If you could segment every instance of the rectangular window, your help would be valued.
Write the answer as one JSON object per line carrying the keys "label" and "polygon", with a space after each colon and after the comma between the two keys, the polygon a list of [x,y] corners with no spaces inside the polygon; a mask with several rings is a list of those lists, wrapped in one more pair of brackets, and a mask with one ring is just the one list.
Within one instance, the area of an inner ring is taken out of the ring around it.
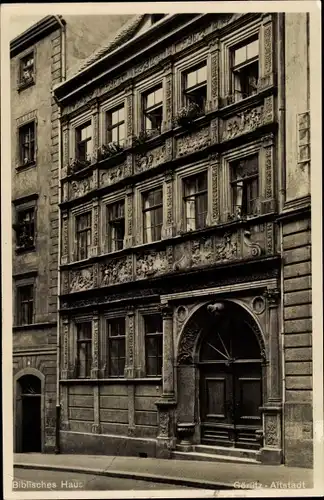
{"label": "rectangular window", "polygon": [[120,201],[107,206],[107,210],[108,214],[108,248],[110,252],[120,250],[124,247],[125,225],[125,218],[124,201]]}
{"label": "rectangular window", "polygon": [[89,257],[91,242],[92,231],[91,230],[91,212],[86,213],[76,217],[76,232],[77,256],[78,260],[85,259]]}
{"label": "rectangular window", "polygon": [[185,98],[185,104],[189,105],[190,103],[197,104],[201,111],[205,111],[206,102],[207,98],[207,65],[205,61],[204,63],[192,68],[183,75],[183,86]]}
{"label": "rectangular window", "polygon": [[237,216],[248,216],[257,215],[259,210],[259,184],[258,161],[258,155],[254,155],[239,161],[232,164],[231,172],[232,180],[231,184],[232,188],[233,214]]}
{"label": "rectangular window", "polygon": [[125,120],[124,105],[107,112],[107,144],[112,142],[116,143],[120,145],[124,145],[125,139]]}
{"label": "rectangular window", "polygon": [[34,241],[35,235],[35,209],[33,208],[24,210],[18,211],[17,216],[16,232],[16,236],[17,248],[29,248],[34,246],[35,240]]}
{"label": "rectangular window", "polygon": [[144,316],[145,340],[145,347],[146,369],[146,376],[161,376],[162,372],[163,346],[163,328],[162,319],[161,315],[155,314]]}
{"label": "rectangular window", "polygon": [[91,373],[91,354],[92,346],[91,348],[92,340],[92,324],[89,320],[89,322],[79,323],[77,325],[77,352],[76,367],[77,377],[81,378],[85,378],[90,377]]}
{"label": "rectangular window", "polygon": [[233,49],[231,53],[232,83],[232,92],[234,93],[235,101],[243,99],[252,95],[256,94],[259,75],[259,42],[258,38],[254,38],[247,42],[243,46],[242,44]]}
{"label": "rectangular window", "polygon": [[163,118],[163,93],[162,84],[152,89],[143,95],[143,112],[144,120],[143,127],[145,131],[149,132],[156,131],[157,133],[161,133],[162,122]]}
{"label": "rectangular window", "polygon": [[76,158],[81,161],[91,160],[92,146],[92,139],[91,120],[76,129]]}
{"label": "rectangular window", "polygon": [[34,80],[35,73],[34,68],[34,54],[32,51],[31,53],[27,55],[20,60],[20,76],[19,80],[21,85],[26,85],[33,82]]}
{"label": "rectangular window", "polygon": [[149,191],[143,194],[143,221],[144,239],[144,243],[147,243],[160,240],[161,238],[161,232],[163,221],[163,194],[162,187]]}
{"label": "rectangular window", "polygon": [[108,344],[108,358],[109,362],[108,367],[109,377],[124,377],[125,361],[125,318],[123,317],[121,318],[115,318],[107,320]]}
{"label": "rectangular window", "polygon": [[184,179],[184,207],[186,230],[190,231],[206,227],[208,210],[207,205],[207,198],[208,194],[207,187],[207,172],[203,172]]}
{"label": "rectangular window", "polygon": [[34,307],[34,287],[31,283],[30,285],[18,286],[17,289],[17,317],[19,325],[25,325],[33,323]]}
{"label": "rectangular window", "polygon": [[29,165],[35,163],[35,122],[31,122],[19,128],[19,147],[20,165]]}

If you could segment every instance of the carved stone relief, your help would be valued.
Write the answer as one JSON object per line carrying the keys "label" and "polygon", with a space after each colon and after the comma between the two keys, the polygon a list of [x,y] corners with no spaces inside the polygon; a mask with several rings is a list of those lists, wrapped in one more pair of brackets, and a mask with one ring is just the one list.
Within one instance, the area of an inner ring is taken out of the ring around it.
{"label": "carved stone relief", "polygon": [[273,446],[275,447],[279,445],[279,439],[277,425],[277,416],[275,415],[265,415],[265,445],[268,446]]}
{"label": "carved stone relief", "polygon": [[122,163],[124,164],[117,165],[112,167],[108,170],[100,172],[100,187],[107,186],[108,186],[117,182],[125,177],[125,174],[126,162]]}
{"label": "carved stone relief", "polygon": [[93,347],[92,352],[92,370],[96,371],[95,375],[97,375],[97,371],[99,367],[99,360],[98,362],[99,356],[99,319],[98,315],[94,315],[92,321],[92,343]]}
{"label": "carved stone relief", "polygon": [[134,361],[134,344],[135,326],[135,322],[134,311],[132,310],[130,311],[129,311],[127,317],[128,315],[128,361],[130,366],[132,366]]}
{"label": "carved stone relief", "polygon": [[214,51],[211,58],[211,90],[212,108],[216,110],[218,105],[219,89],[219,39],[213,40],[213,47]]}
{"label": "carved stone relief", "polygon": [[213,246],[213,242],[212,238],[200,238],[199,240],[195,240],[191,241],[191,255],[192,267],[210,264],[212,262],[214,255]]}
{"label": "carved stone relief", "polygon": [[128,140],[132,138],[133,130],[133,95],[131,94],[127,96],[127,138]]}
{"label": "carved stone relief", "polygon": [[193,324],[194,325],[186,327],[180,340],[177,359],[178,364],[193,364],[193,353],[195,344],[201,332],[201,328],[197,325]]}
{"label": "carved stone relief", "polygon": [[93,276],[93,268],[87,268],[80,270],[74,271],[70,271],[70,292],[77,292],[90,289],[94,287]]}
{"label": "carved stone relief", "polygon": [[174,253],[174,257],[173,270],[176,271],[184,270],[191,267],[192,263],[190,244],[190,242],[186,242],[175,246]]}
{"label": "carved stone relief", "polygon": [[69,131],[68,126],[66,123],[63,127],[62,133],[63,145],[63,166],[65,167],[68,165],[69,161]]}
{"label": "carved stone relief", "polygon": [[94,188],[93,187],[92,177],[89,177],[84,179],[78,180],[73,180],[70,184],[70,199],[74,199],[84,195]]}
{"label": "carved stone relief", "polygon": [[138,256],[136,260],[136,278],[139,279],[147,278],[165,273],[169,271],[169,265],[166,253],[165,251],[152,251],[152,252],[144,254]]}
{"label": "carved stone relief", "polygon": [[237,258],[237,235],[234,233],[225,233],[222,239],[221,243],[216,244],[216,260],[229,260]]}
{"label": "carved stone relief", "polygon": [[155,167],[159,165],[165,161],[165,156],[166,152],[165,149],[165,145],[164,145],[152,150],[146,155],[142,156],[137,154],[135,164],[135,173],[139,173]]}
{"label": "carved stone relief", "polygon": [[165,92],[166,96],[165,95],[166,105],[165,113],[166,115],[166,127],[164,128],[168,129],[171,128],[172,122],[172,105],[173,101],[172,88],[172,73],[170,73],[166,78],[165,88],[166,88]]}
{"label": "carved stone relief", "polygon": [[269,255],[273,255],[274,253],[274,228],[273,223],[269,222],[266,225],[266,244],[267,252]]}
{"label": "carved stone relief", "polygon": [[270,146],[265,148],[265,167],[266,187],[266,198],[272,198],[273,194],[272,181],[272,146]]}
{"label": "carved stone relief", "polygon": [[64,212],[63,214],[62,212],[62,263],[64,260],[66,264],[68,259],[69,247],[68,242],[69,244],[68,237],[68,212]]}
{"label": "carved stone relief", "polygon": [[119,259],[114,259],[109,262],[101,267],[101,286],[113,285],[123,283],[132,280],[133,274],[133,265],[132,256],[126,256]]}
{"label": "carved stone relief", "polygon": [[[232,139],[237,136],[253,131],[259,127],[264,124],[265,120],[264,113],[264,106],[260,106],[255,108],[246,110],[235,116],[223,122],[222,127],[222,132],[221,136],[223,141]],[[266,116],[266,121],[269,122],[269,103],[267,103]]]}
{"label": "carved stone relief", "polygon": [[162,437],[168,437],[169,433],[170,416],[168,411],[164,411],[160,410],[159,413],[159,436]]}
{"label": "carved stone relief", "polygon": [[[69,325],[68,318],[63,318],[63,356],[62,371],[63,369],[62,378],[65,378],[66,378],[68,367],[68,350],[69,330]],[[64,377],[63,377],[63,373],[64,373]]]}
{"label": "carved stone relief", "polygon": [[244,230],[243,237],[243,242],[245,247],[247,247],[248,251],[248,255],[252,257],[257,257],[261,256],[262,252],[262,250],[261,246],[257,243],[252,241],[251,238],[251,232],[248,230]]}
{"label": "carved stone relief", "polygon": [[207,127],[202,129],[197,132],[189,134],[179,138],[176,143],[177,149],[177,156],[183,156],[200,150],[210,145],[211,141],[210,133],[210,129]]}
{"label": "carved stone relief", "polygon": [[216,225],[219,221],[220,216],[219,211],[219,170],[220,166],[219,161],[219,155],[215,155],[214,157],[209,160],[213,162],[212,167],[212,223]]}

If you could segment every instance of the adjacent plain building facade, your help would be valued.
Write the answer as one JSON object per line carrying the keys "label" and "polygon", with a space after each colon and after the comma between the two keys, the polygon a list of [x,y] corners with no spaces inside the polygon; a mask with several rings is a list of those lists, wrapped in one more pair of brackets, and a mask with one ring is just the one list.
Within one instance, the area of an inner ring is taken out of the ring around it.
{"label": "adjacent plain building facade", "polygon": [[106,20],[83,16],[69,16],[65,18],[50,15],[44,18],[10,42],[12,175],[13,271],[13,371],[14,409],[14,448],[15,452],[40,451],[52,451],[55,447],[57,364],[57,331],[58,225],[59,112],[51,93],[53,86],[63,81],[80,62],[94,50],[109,36],[109,26],[112,34],[126,21],[127,16],[113,16],[108,27]]}
{"label": "adjacent plain building facade", "polygon": [[312,466],[312,401],[310,211],[310,181],[309,44],[308,14],[249,13],[241,14],[146,15],[133,18],[112,42],[94,54],[78,73],[55,88],[55,98],[61,110],[60,203],[60,275],[59,282],[60,346],[59,399],[61,406],[60,443],[62,452],[94,453],[187,458],[226,456],[269,464]]}

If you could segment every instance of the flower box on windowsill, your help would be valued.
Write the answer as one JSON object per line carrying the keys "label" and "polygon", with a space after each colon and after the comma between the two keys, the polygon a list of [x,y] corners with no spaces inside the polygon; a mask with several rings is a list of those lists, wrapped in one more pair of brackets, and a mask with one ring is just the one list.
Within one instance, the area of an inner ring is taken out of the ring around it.
{"label": "flower box on windowsill", "polygon": [[73,174],[78,173],[87,168],[91,165],[91,160],[89,159],[81,160],[76,158],[75,160],[71,159],[69,164],[68,167],[68,173],[69,175]]}
{"label": "flower box on windowsill", "polygon": [[35,81],[34,76],[29,77],[31,78],[22,79],[18,84],[18,89],[17,87],[18,92],[35,84]]}
{"label": "flower box on windowsill", "polygon": [[103,145],[99,148],[98,149],[98,161],[101,161],[106,159],[113,158],[120,156],[125,152],[125,147],[115,142],[110,142],[109,144]]}
{"label": "flower box on windowsill", "polygon": [[132,146],[138,150],[141,151],[145,151],[147,148],[147,143],[153,139],[160,135],[160,131],[155,129],[151,130],[142,130],[138,135],[133,137]]}
{"label": "flower box on windowsill", "polygon": [[180,126],[184,128],[191,128],[193,125],[195,120],[203,115],[203,112],[201,108],[195,103],[190,103],[189,105],[182,108],[181,108],[175,116],[173,121],[175,126]]}
{"label": "flower box on windowsill", "polygon": [[36,161],[34,160],[30,160],[32,161],[27,161],[23,163],[17,165],[16,168],[17,171],[23,170],[28,168],[35,167],[36,165]]}

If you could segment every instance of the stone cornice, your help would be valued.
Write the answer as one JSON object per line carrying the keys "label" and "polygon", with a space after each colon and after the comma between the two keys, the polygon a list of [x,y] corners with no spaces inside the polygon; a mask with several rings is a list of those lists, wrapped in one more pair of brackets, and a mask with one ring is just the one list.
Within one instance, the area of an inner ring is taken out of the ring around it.
{"label": "stone cornice", "polygon": [[32,26],[21,34],[12,40],[10,44],[10,58],[15,56],[29,47],[55,30],[61,27],[60,20],[63,25],[67,24],[64,19],[54,15],[50,15],[45,17],[40,21]]}

